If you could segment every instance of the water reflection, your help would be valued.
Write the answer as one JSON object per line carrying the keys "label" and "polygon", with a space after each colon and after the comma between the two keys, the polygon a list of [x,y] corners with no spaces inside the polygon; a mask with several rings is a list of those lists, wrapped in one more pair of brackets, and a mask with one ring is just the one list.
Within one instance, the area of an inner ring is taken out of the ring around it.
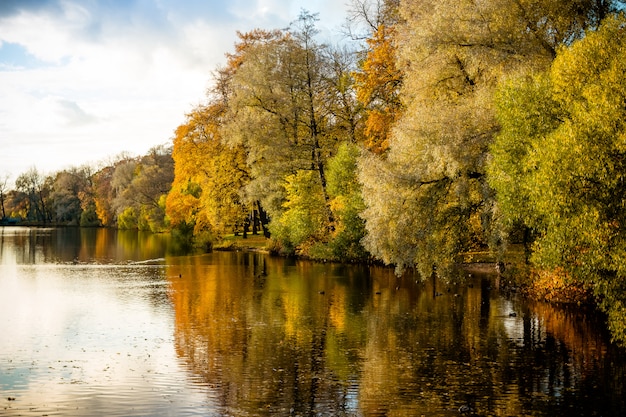
{"label": "water reflection", "polygon": [[253,254],[231,253],[168,260],[167,272],[176,319],[175,342],[177,352],[220,405],[222,413],[236,415],[459,415],[459,410],[481,415],[620,415],[624,410],[624,362],[599,330],[602,324],[575,312],[544,305],[527,304],[513,295],[504,298],[492,285],[494,277],[476,275],[453,287],[434,282],[418,283],[408,278],[396,279],[388,269],[337,266],[285,261]]}
{"label": "water reflection", "polygon": [[[168,283],[165,277],[162,262],[147,262],[156,252],[151,249],[116,249],[98,242],[120,242],[113,231],[90,232],[86,235],[79,234],[77,229],[66,230],[6,228],[0,231],[0,388],[0,416],[84,416],[173,415],[208,415],[205,395],[194,389],[173,348],[173,319]],[[110,264],[103,261],[116,257]]]}
{"label": "water reflection", "polygon": [[167,237],[102,230],[0,228],[0,415],[98,416],[102,415],[301,416],[458,416],[461,409],[471,415],[536,416],[571,415],[623,415],[626,409],[625,356],[607,341],[603,322],[592,313],[527,302],[514,294],[501,293],[493,276],[465,273],[460,284],[447,286],[435,280],[418,281],[409,276],[398,279],[386,268],[321,264],[268,257],[262,254],[237,252],[173,257]]}
{"label": "water reflection", "polygon": [[168,235],[134,231],[97,228],[40,228],[0,227],[0,251],[5,251],[15,255],[16,263],[21,264],[71,263],[109,263],[159,259],[175,247]]}

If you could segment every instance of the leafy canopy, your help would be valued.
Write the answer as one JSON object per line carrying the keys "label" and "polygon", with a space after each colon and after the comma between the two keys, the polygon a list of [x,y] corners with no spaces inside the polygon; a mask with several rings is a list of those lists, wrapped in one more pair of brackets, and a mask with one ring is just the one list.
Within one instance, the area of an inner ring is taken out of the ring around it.
{"label": "leafy canopy", "polygon": [[498,115],[503,129],[492,146],[493,158],[489,168],[490,184],[496,189],[504,220],[509,227],[515,221],[520,221],[534,229],[539,237],[535,243],[532,261],[542,268],[563,267],[576,279],[593,285],[609,316],[609,324],[616,338],[626,341],[626,263],[626,210],[626,107],[626,18],[622,14],[607,19],[597,31],[589,31],[584,39],[560,50],[547,74],[506,83],[498,93]]}

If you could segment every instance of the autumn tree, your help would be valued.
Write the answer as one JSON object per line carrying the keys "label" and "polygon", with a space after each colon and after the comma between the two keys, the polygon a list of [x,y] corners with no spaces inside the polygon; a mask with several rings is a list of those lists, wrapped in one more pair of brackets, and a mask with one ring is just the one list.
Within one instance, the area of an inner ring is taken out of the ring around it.
{"label": "autumn tree", "polygon": [[386,152],[389,146],[389,138],[391,127],[400,116],[403,108],[400,93],[404,73],[398,62],[397,56],[396,27],[399,23],[398,6],[397,1],[378,1],[374,11],[370,10],[373,6],[362,0],[356,0],[353,5],[354,20],[364,21],[371,32],[366,41],[367,48],[360,64],[360,69],[354,73],[356,96],[366,109],[365,134],[364,143],[368,150],[381,155]]}
{"label": "autumn tree", "polygon": [[213,103],[198,107],[188,114],[186,123],[178,127],[174,141],[173,156],[175,164],[175,173],[173,185],[166,202],[167,214],[172,225],[180,230],[192,229],[198,244],[209,245],[227,233],[238,233],[244,231],[248,217],[250,207],[244,204],[240,195],[241,190],[248,180],[248,172],[242,146],[228,147],[220,137],[219,128],[224,107],[221,101],[217,100]]}
{"label": "autumn tree", "polygon": [[95,213],[95,205],[92,194],[91,171],[89,167],[85,166],[80,168],[75,167],[57,172],[52,179],[50,198],[50,209],[53,217],[56,222],[83,226],[98,225],[97,217]]}
{"label": "autumn tree", "polygon": [[606,13],[609,3],[588,0],[558,1],[494,0],[482,2],[463,1],[426,1],[401,3],[400,10],[404,22],[398,28],[398,49],[404,72],[402,94],[405,110],[393,129],[385,160],[370,154],[361,161],[361,176],[367,208],[364,213],[368,232],[365,245],[374,255],[397,267],[398,272],[415,265],[423,276],[428,276],[435,265],[443,277],[461,252],[486,245],[490,239],[495,204],[492,190],[484,178],[490,142],[499,129],[493,104],[495,86],[504,77],[524,71],[541,71],[549,66],[559,47],[581,37],[585,28],[597,25],[599,17]]}
{"label": "autumn tree", "polygon": [[624,180],[626,168],[626,53],[626,16],[608,17],[599,30],[588,31],[584,38],[559,51],[548,73],[507,82],[499,91],[497,105],[502,130],[492,146],[493,158],[489,166],[490,184],[495,188],[505,227],[509,229],[519,222],[532,229],[537,237],[531,260],[536,267],[551,270],[561,267],[576,281],[591,285],[608,315],[610,328],[617,339],[626,343],[626,270],[624,266],[626,255],[625,213],[626,187]]}
{"label": "autumn tree", "polygon": [[[295,189],[305,187],[323,198],[324,227],[327,232],[333,229],[335,220],[330,205],[326,174],[327,159],[335,152],[339,140],[356,140],[358,133],[358,106],[351,95],[350,63],[341,58],[340,51],[329,52],[329,48],[315,41],[317,17],[303,11],[298,20],[288,29],[283,31],[259,32],[243,37],[244,47],[240,48],[236,68],[231,75],[229,87],[231,92],[226,116],[221,132],[229,144],[244,146],[252,180],[245,190],[246,201],[261,201],[273,220],[278,220],[287,211],[296,209],[289,196],[297,199]],[[302,240],[285,236],[285,241]],[[296,229],[280,227],[283,231]],[[313,170],[314,176],[305,172]]]}
{"label": "autumn tree", "polygon": [[16,190],[24,194],[26,198],[27,209],[27,219],[30,220],[44,223],[49,223],[52,219],[49,206],[50,185],[46,183],[46,177],[42,174],[33,166],[26,172],[21,174],[17,177],[15,185]]}
{"label": "autumn tree", "polygon": [[9,175],[8,174],[1,177],[0,178],[0,202],[1,212],[2,218],[1,216],[0,220],[2,220],[6,219],[5,201],[8,190],[7,184],[8,184]]}
{"label": "autumn tree", "polygon": [[114,197],[114,190],[111,184],[112,178],[116,167],[112,165],[108,165],[103,167],[92,175],[92,185],[94,209],[99,223],[103,226],[108,227],[112,227],[115,225],[116,217],[112,204]]}
{"label": "autumn tree", "polygon": [[187,115],[187,122],[176,129],[173,143],[174,177],[172,188],[168,194],[166,201],[166,212],[171,226],[181,230],[196,228],[196,234],[200,233],[206,228],[210,229],[210,224],[204,224],[200,218],[196,218],[201,209],[199,200],[202,190],[201,186],[204,162],[204,158],[211,155],[207,134],[205,132],[208,127],[208,123],[202,109],[196,109]]}
{"label": "autumn tree", "polygon": [[140,158],[119,165],[115,170],[112,181],[112,185],[117,188],[116,202],[118,207],[118,227],[126,229],[138,228],[140,230],[161,231],[165,229],[165,199],[171,187],[174,175],[174,165],[172,157],[172,148],[162,145],[154,147],[145,155]]}

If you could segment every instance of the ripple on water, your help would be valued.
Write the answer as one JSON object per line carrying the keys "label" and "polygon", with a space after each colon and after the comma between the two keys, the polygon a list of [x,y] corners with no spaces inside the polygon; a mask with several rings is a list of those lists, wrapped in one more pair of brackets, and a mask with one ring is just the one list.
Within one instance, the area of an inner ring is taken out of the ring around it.
{"label": "ripple on water", "polygon": [[128,379],[128,385],[121,385],[102,380],[100,384],[94,383],[71,384],[61,391],[52,381],[36,380],[26,389],[13,389],[9,391],[15,400],[9,401],[5,398],[5,402],[0,409],[0,415],[13,416],[40,416],[44,415],[81,416],[164,416],[168,415],[189,416],[217,415],[216,409],[203,392],[195,390],[187,384],[183,375],[160,374],[140,375],[133,379]]}
{"label": "ripple on water", "polygon": [[160,266],[147,265],[131,266],[105,265],[47,265],[18,267],[13,278],[0,279],[0,290],[3,303],[0,307],[4,319],[0,325],[0,388],[4,398],[0,400],[0,416],[49,416],[202,415],[214,414],[215,407],[204,391],[199,391],[189,379],[186,370],[181,368],[173,344],[173,314],[167,294],[169,287]]}

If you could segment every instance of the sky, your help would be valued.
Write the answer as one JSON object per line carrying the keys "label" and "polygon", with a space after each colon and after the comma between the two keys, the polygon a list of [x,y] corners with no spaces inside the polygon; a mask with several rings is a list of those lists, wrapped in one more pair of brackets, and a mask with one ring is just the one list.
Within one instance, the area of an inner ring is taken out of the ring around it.
{"label": "sky", "polygon": [[258,28],[271,29],[287,27],[303,9],[319,15],[318,27],[322,41],[335,41],[347,14],[348,0],[0,0],[0,180],[8,176],[10,189],[15,178],[33,167],[47,175],[57,171],[86,164],[97,167],[112,161],[123,152],[138,156],[161,144],[170,144],[175,128],[184,122],[186,113],[204,101],[206,91],[212,84],[212,72],[225,62],[224,54],[233,51],[237,32]]}

